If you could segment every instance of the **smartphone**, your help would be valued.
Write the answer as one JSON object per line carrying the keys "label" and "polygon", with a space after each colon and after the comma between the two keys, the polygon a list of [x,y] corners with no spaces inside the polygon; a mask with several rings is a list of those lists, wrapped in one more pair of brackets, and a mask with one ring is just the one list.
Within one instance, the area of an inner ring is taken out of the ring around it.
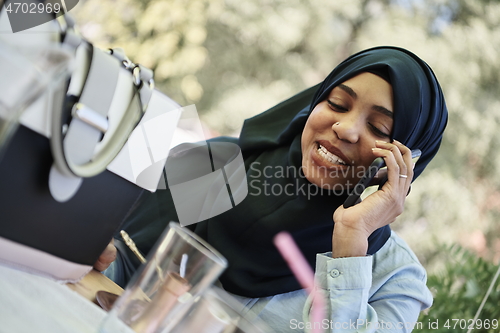
{"label": "smartphone", "polygon": [[[381,157],[377,157],[371,164],[363,176],[360,180],[356,185],[349,196],[343,204],[344,208],[348,208],[356,204],[364,191],[369,185],[379,170],[385,167],[385,160]],[[415,149],[411,151],[413,163],[416,163],[418,159],[421,155],[421,151],[419,149]],[[381,188],[386,179],[379,184],[379,189]]]}

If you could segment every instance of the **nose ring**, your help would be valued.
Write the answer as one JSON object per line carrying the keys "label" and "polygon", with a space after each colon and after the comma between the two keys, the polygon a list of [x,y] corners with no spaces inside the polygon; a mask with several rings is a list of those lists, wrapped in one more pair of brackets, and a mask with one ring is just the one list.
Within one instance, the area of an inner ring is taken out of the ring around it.
{"label": "nose ring", "polygon": [[339,122],[337,122],[333,125],[337,126],[341,123]]}

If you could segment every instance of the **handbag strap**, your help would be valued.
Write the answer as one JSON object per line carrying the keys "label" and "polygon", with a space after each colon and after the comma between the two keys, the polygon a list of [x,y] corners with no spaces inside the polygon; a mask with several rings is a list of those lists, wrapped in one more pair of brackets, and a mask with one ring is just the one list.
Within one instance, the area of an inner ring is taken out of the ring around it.
{"label": "handbag strap", "polygon": [[[154,88],[153,72],[145,67],[132,63],[121,49],[112,49],[108,53],[92,46],[73,31],[72,22],[64,21],[61,25],[63,32],[63,47],[70,48],[78,59],[83,57],[71,78],[67,99],[76,102],[67,107],[55,107],[52,113],[51,147],[55,163],[49,175],[49,186],[55,199],[59,201],[66,201],[75,194],[84,178],[92,177],[104,171],[108,165],[122,149],[130,134],[143,116]],[[113,102],[117,98],[128,98],[119,117],[110,114]],[[79,81],[84,81],[83,87],[79,86]]]}
{"label": "handbag strap", "polygon": [[53,152],[55,165],[64,175],[82,177],[92,177],[104,171],[107,165],[114,159],[125,143],[129,135],[142,116],[142,106],[137,92],[133,93],[125,112],[119,121],[118,129],[113,133],[112,140],[107,140],[107,146],[102,148],[98,154],[94,154],[97,145],[101,139],[102,135],[106,135],[109,126],[108,119],[108,114],[118,81],[120,68],[118,60],[110,56],[97,48],[93,48],[91,64],[84,88],[78,102],[73,105],[70,116],[71,118],[67,127],[63,126],[64,108],[55,109],[52,116],[52,126],[51,147]]}

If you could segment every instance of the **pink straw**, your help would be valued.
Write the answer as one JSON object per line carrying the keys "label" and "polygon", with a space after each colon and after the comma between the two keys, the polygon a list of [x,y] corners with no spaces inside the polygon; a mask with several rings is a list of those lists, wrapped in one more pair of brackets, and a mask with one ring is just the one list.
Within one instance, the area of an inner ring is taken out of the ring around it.
{"label": "pink straw", "polygon": [[315,287],[314,272],[299,249],[292,237],[288,232],[279,232],[274,239],[274,243],[301,285],[312,297],[312,304],[311,315],[313,331],[311,332],[318,333],[324,332],[323,331],[321,323],[325,316],[325,300]]}

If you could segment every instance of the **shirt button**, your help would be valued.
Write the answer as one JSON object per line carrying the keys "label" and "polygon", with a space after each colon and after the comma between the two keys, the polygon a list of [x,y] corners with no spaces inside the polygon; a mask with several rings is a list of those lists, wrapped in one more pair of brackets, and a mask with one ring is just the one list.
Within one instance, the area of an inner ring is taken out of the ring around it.
{"label": "shirt button", "polygon": [[339,270],[335,269],[334,269],[330,271],[330,276],[333,278],[335,278],[339,276],[340,274]]}

